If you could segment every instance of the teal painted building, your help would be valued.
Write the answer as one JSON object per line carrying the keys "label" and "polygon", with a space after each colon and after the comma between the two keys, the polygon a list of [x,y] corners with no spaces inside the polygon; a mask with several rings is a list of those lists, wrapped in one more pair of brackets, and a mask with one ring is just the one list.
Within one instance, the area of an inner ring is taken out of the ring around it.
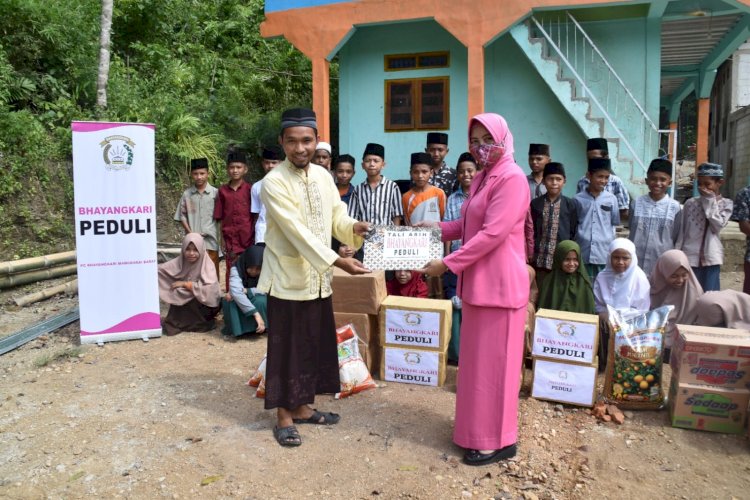
{"label": "teal painted building", "polygon": [[[439,130],[449,134],[449,155],[446,161],[453,166],[461,152],[466,151],[467,139],[467,98],[466,49],[449,33],[433,21],[420,21],[359,28],[339,53],[339,150],[343,153],[348,152],[359,160],[367,142],[376,142],[384,145],[386,150],[386,165],[385,176],[394,179],[409,179],[410,153],[424,151],[427,131]],[[447,77],[449,81],[449,123],[447,128],[397,131],[386,131],[384,127],[386,100],[386,81],[433,77]],[[396,71],[386,71],[384,64],[385,56],[393,54],[436,52],[445,50],[449,55],[449,66],[445,68],[420,69]],[[355,181],[364,180],[364,173],[359,165]]]}
{"label": "teal painted building", "polygon": [[[330,139],[340,151],[359,159],[367,142],[378,142],[386,146],[386,176],[393,179],[407,179],[410,153],[423,150],[428,131],[441,131],[450,134],[448,164],[454,168],[459,155],[467,149],[467,121],[476,112],[496,112],[506,117],[514,136],[516,162],[527,170],[528,143],[550,143],[553,159],[566,165],[569,178],[564,193],[574,195],[576,182],[586,171],[585,143],[587,137],[607,137],[615,173],[623,179],[633,195],[645,192],[644,175],[650,159],[675,152],[675,131],[681,101],[693,91],[700,100],[709,97],[717,66],[750,36],[749,0],[662,0],[609,3],[571,0],[567,6],[551,9],[537,5],[543,3],[532,0],[501,8],[495,0],[411,0],[363,0],[357,1],[291,0],[266,2],[267,19],[262,28],[264,36],[284,36],[313,60],[313,82],[319,89],[328,84],[327,63],[338,56],[339,72],[338,88],[339,136]],[[316,36],[305,36],[297,27],[304,18],[308,25],[325,26]],[[319,116],[329,108],[319,93],[312,98]],[[699,110],[697,149],[701,150],[701,119],[707,123],[708,115]],[[365,179],[358,165],[355,183]],[[660,111],[670,118],[659,124]],[[708,140],[702,151],[707,156]]]}
{"label": "teal painted building", "polygon": [[[455,168],[458,156],[467,149],[467,52],[465,47],[433,19],[415,22],[359,27],[339,52],[339,150],[359,158],[367,142],[380,142],[386,147],[387,176],[395,179],[408,178],[409,154],[424,149],[427,130],[386,131],[384,127],[386,100],[385,84],[388,80],[444,76],[449,78],[450,119],[448,128],[433,129],[449,133],[449,154],[445,162]],[[504,115],[514,135],[517,163],[527,169],[528,143],[545,143],[551,146],[553,160],[566,164],[569,180],[564,191],[569,195],[575,194],[575,181],[585,174],[585,146],[587,135],[561,103],[566,89],[552,86],[548,83],[555,75],[539,73],[509,31],[500,35],[485,48],[485,111]],[[620,21],[599,21],[581,24],[620,74],[634,96],[644,102],[652,120],[657,120],[659,110],[658,91],[659,59],[646,57],[649,48],[658,54],[660,35],[658,30],[648,30],[645,18]],[[446,50],[449,54],[449,67],[400,71],[385,71],[384,62],[389,55],[426,53]],[[365,173],[360,169],[355,180],[362,181]],[[623,177],[630,177],[630,172],[619,171]],[[649,90],[649,79],[657,81]]]}

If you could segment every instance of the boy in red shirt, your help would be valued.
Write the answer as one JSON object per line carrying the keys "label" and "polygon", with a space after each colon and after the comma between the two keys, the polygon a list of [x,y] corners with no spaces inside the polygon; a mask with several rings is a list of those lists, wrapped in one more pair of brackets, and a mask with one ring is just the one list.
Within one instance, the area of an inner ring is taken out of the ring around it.
{"label": "boy in red shirt", "polygon": [[251,185],[243,179],[248,170],[245,151],[236,150],[229,153],[227,159],[227,169],[229,177],[229,182],[219,188],[215,204],[213,217],[221,224],[221,231],[227,269],[225,280],[227,291],[229,286],[229,272],[237,257],[253,243],[254,229],[251,217]]}

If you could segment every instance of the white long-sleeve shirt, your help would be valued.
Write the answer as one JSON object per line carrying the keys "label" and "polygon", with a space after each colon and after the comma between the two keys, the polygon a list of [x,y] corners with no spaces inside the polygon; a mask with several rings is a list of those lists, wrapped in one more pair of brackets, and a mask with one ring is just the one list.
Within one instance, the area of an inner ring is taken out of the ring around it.
{"label": "white long-sleeve shirt", "polygon": [[733,208],[733,203],[731,199],[718,196],[700,196],[689,199],[685,202],[682,212],[680,227],[675,248],[682,250],[687,256],[691,267],[697,267],[717,265],[723,264],[723,246],[719,236],[720,230],[728,224]]}

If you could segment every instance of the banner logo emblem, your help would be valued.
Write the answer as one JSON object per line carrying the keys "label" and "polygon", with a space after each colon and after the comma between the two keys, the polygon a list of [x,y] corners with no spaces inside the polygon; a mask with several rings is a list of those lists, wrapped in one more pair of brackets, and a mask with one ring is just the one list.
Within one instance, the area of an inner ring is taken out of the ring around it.
{"label": "banner logo emblem", "polygon": [[113,171],[127,170],[133,165],[133,152],[136,144],[128,137],[121,135],[114,135],[105,138],[100,144],[103,149],[102,151],[105,168],[109,171]]}

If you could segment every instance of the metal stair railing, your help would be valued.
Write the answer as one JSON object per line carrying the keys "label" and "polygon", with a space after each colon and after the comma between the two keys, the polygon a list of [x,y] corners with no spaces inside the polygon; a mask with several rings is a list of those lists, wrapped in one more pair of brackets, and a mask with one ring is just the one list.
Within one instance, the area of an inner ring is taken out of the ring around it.
{"label": "metal stair railing", "polygon": [[[569,11],[565,17],[549,17],[542,21],[531,15],[531,20],[546,41],[548,46],[552,48],[574,80],[574,93],[581,91],[581,97],[587,98],[594,104],[595,108],[625,146],[634,162],[639,165],[645,174],[647,160],[655,155],[659,140],[659,130],[617,73]],[[629,139],[621,130],[626,126],[632,139]],[[635,127],[631,123],[633,119],[639,120]]]}

